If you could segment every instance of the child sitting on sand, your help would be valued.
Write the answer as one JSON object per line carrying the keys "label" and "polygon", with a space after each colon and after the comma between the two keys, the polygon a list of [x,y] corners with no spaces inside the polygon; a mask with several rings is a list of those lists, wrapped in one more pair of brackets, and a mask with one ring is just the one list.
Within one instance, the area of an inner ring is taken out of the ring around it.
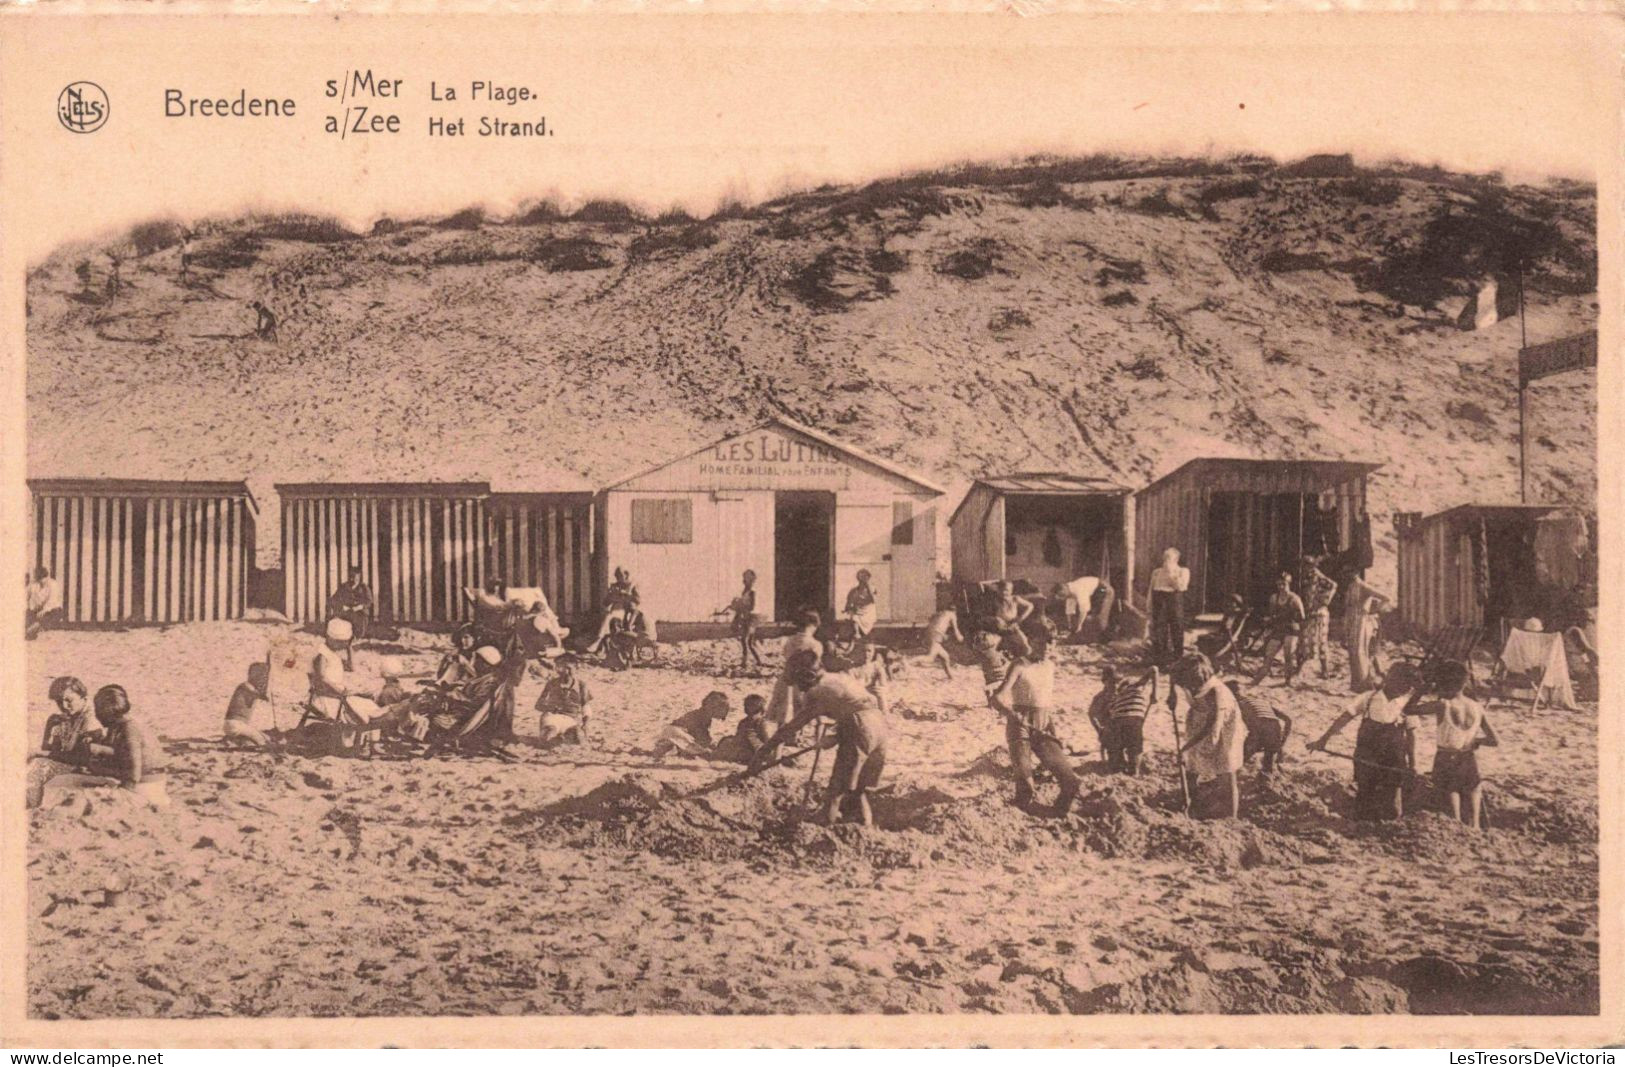
{"label": "child sitting on sand", "polygon": [[266,748],[271,745],[266,735],[254,725],[254,717],[261,708],[268,706],[267,691],[269,679],[269,665],[263,660],[250,663],[247,668],[245,681],[237,686],[230,699],[223,724],[223,739],[228,745]]}
{"label": "child sitting on sand", "polygon": [[538,745],[543,748],[551,748],[561,744],[585,744],[591,697],[585,682],[573,673],[578,658],[569,652],[556,658],[554,675],[546,684],[534,707],[539,714]]}
{"label": "child sitting on sand", "polygon": [[733,735],[719,739],[712,753],[713,758],[745,764],[750,764],[755,755],[767,742],[771,734],[767,712],[767,703],[761,695],[753,694],[746,697],[743,704],[744,717],[737,726]]}
{"label": "child sitting on sand", "polygon": [[381,664],[381,673],[384,683],[374,699],[381,708],[403,702],[409,698],[409,694],[401,684],[402,666],[399,660],[387,657]]}
{"label": "child sitting on sand", "polygon": [[663,729],[653,749],[653,756],[661,758],[674,751],[691,756],[704,756],[709,754],[713,744],[711,733],[712,724],[726,718],[730,711],[728,697],[720,691],[711,691],[703,700],[700,707],[685,713]]}

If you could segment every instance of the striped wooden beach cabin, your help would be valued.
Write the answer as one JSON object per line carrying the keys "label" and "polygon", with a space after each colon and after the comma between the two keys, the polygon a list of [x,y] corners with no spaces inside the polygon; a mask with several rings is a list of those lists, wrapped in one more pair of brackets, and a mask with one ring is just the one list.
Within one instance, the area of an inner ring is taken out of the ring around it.
{"label": "striped wooden beach cabin", "polygon": [[282,558],[285,614],[294,621],[319,621],[325,618],[327,601],[353,567],[360,567],[377,600],[379,620],[400,623],[445,623],[466,620],[471,614],[461,589],[484,584],[485,575],[486,502],[491,490],[484,482],[451,483],[286,483],[276,485],[282,508]]}
{"label": "striped wooden beach cabin", "polygon": [[659,622],[710,623],[740,590],[743,570],[757,573],[757,612],[765,619],[790,620],[804,606],[827,612],[841,608],[859,570],[869,570],[881,623],[910,623],[927,619],[936,606],[937,502],[943,490],[910,472],[799,423],[780,417],[614,484],[602,493],[600,537],[603,568],[628,567],[651,616]]}
{"label": "striped wooden beach cabin", "polygon": [[1400,512],[1394,518],[1398,546],[1398,614],[1411,634],[1421,637],[1447,626],[1487,627],[1490,634],[1497,634],[1501,619],[1540,616],[1555,592],[1585,587],[1596,580],[1596,550],[1586,515],[1577,509],[1553,504],[1466,504],[1424,517],[1418,512]]}
{"label": "striped wooden beach cabin", "polygon": [[592,492],[496,492],[487,499],[485,509],[488,522],[486,572],[501,578],[508,587],[541,588],[558,617],[575,626],[595,623],[601,599],[598,578],[595,572],[596,517]]}
{"label": "striped wooden beach cabin", "polygon": [[1186,463],[1136,494],[1135,603],[1148,607],[1150,577],[1168,547],[1178,548],[1192,579],[1185,601],[1186,612],[1220,612],[1231,594],[1238,593],[1256,607],[1266,603],[1282,570],[1296,574],[1305,551],[1340,551],[1370,536],[1366,500],[1367,478],[1380,464],[1341,461],[1198,458]]}
{"label": "striped wooden beach cabin", "polygon": [[242,618],[255,552],[257,505],[245,482],[96,479],[31,479],[30,564],[48,569],[59,583],[66,624],[165,623]]}

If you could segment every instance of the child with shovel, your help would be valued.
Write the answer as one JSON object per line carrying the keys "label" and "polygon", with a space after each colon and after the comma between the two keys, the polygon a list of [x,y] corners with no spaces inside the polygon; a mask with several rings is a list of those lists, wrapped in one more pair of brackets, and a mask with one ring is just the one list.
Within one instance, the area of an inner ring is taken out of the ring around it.
{"label": "child with shovel", "polygon": [[1360,720],[1353,757],[1355,784],[1354,818],[1365,822],[1402,818],[1404,786],[1414,773],[1417,718],[1404,714],[1420,683],[1420,673],[1409,663],[1395,662],[1379,688],[1359,695],[1319,738],[1307,744],[1311,751],[1328,752],[1327,744],[1355,719]]}
{"label": "child with shovel", "polygon": [[763,745],[752,765],[753,770],[766,764],[779,745],[795,737],[804,726],[822,717],[833,721],[837,749],[823,816],[823,822],[834,823],[848,804],[856,807],[862,825],[874,825],[868,793],[878,787],[886,761],[886,733],[884,719],[871,696],[859,680],[844,672],[824,672],[818,654],[809,649],[797,652],[786,666],[791,683],[801,694],[800,706],[794,716]]}

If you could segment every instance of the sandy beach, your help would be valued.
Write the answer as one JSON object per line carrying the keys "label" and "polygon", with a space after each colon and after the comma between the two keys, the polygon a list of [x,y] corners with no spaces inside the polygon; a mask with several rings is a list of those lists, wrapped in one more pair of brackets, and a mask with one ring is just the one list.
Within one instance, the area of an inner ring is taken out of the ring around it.
{"label": "sandy beach", "polygon": [[[1282,775],[1271,787],[1244,771],[1240,822],[1195,824],[1180,813],[1168,713],[1156,709],[1146,726],[1152,771],[1138,780],[1105,775],[1084,713],[1110,649],[1060,649],[1061,733],[1078,752],[1086,788],[1068,819],[1037,819],[1014,808],[1001,727],[982,702],[978,671],[962,666],[951,681],[914,663],[892,689],[890,759],[873,829],[815,826],[806,797],[811,761],[685,801],[736,767],[648,753],[659,727],[717,688],[733,701],[771,690],[777,641],[760,676],[737,675],[734,646],[721,641],[665,645],[662,665],[619,673],[585,667],[595,706],[591,745],[549,753],[535,749],[537,679],[520,687],[517,758],[317,759],[228,749],[217,739],[226,702],[246,667],[287,624],[240,622],[98,632],[49,632],[29,647],[28,730],[38,740],[52,676],[75,673],[92,688],[117,681],[170,754],[170,809],[155,811],[116,789],[59,794],[29,816],[27,1011],[36,1018],[614,1013],[1097,1012],[1593,1013],[1598,1010],[1597,717],[1594,685],[1583,679],[1580,710],[1530,709],[1527,694],[1488,707],[1502,746],[1483,753],[1493,829],[1475,834],[1439,815],[1423,789],[1403,823],[1373,826],[1350,821],[1350,764],[1303,748],[1348,702],[1339,651],[1332,680],[1266,690],[1296,721]],[[379,653],[397,654],[412,675],[431,671],[444,638],[407,631],[397,647],[357,652],[357,673],[376,673]],[[1419,766],[1431,764],[1433,739],[1425,731]]]}

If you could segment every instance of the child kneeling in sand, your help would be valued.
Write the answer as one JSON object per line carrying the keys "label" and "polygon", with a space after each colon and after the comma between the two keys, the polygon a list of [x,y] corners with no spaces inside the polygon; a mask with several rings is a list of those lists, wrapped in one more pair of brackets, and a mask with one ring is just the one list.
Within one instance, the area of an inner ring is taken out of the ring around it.
{"label": "child kneeling in sand", "polygon": [[767,703],[761,695],[753,694],[746,697],[743,704],[744,717],[737,726],[733,735],[720,739],[712,752],[712,757],[721,760],[749,764],[768,741],[771,733],[767,713]]}
{"label": "child kneeling in sand", "polygon": [[700,707],[685,713],[663,729],[653,748],[653,755],[659,759],[673,752],[702,757],[710,754],[713,744],[711,733],[712,724],[726,718],[730,711],[728,697],[720,691],[711,691],[703,700]]}
{"label": "child kneeling in sand", "polygon": [[578,658],[567,652],[556,659],[554,677],[549,679],[534,707],[539,714],[538,747],[549,748],[564,744],[585,744],[591,697],[585,682],[573,674]]}

